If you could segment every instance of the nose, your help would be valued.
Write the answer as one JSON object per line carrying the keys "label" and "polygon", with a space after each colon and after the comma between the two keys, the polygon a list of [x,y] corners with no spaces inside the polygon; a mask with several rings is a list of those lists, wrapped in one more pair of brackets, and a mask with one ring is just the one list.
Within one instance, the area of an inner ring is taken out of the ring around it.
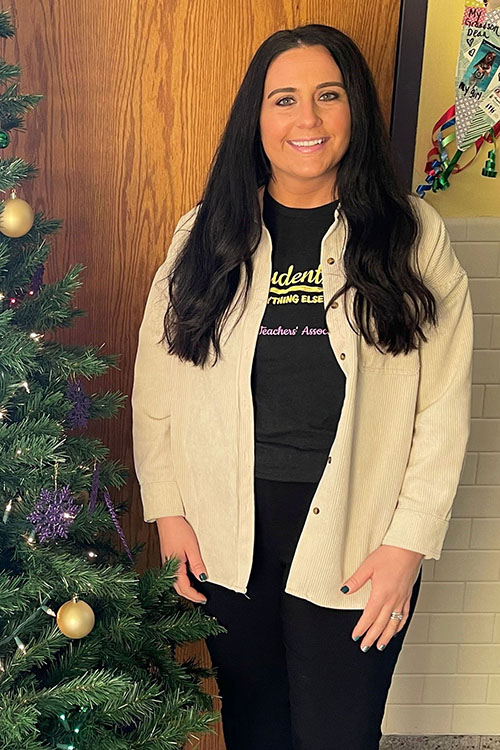
{"label": "nose", "polygon": [[297,125],[305,129],[310,129],[316,127],[321,124],[322,121],[319,115],[314,99],[309,100],[303,100],[298,109],[298,120]]}

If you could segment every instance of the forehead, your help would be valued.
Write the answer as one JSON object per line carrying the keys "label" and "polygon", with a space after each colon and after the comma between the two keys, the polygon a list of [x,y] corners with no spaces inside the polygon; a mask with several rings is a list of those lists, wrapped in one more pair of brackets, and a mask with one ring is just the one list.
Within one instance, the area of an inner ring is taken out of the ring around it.
{"label": "forehead", "polygon": [[278,55],[270,64],[267,71],[264,89],[268,90],[280,85],[298,86],[302,83],[306,84],[310,82],[314,85],[322,81],[330,80],[343,81],[339,67],[328,50],[324,46],[317,45],[313,46],[292,48]]}

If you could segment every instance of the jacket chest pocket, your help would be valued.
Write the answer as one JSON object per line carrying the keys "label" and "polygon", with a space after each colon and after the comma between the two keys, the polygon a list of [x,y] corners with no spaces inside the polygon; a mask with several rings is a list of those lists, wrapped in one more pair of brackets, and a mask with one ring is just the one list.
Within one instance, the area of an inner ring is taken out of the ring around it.
{"label": "jacket chest pocket", "polygon": [[419,372],[420,366],[419,349],[412,350],[407,354],[402,353],[396,355],[380,351],[374,346],[368,344],[362,336],[358,337],[358,368],[362,371],[383,371],[390,373],[405,375],[413,375]]}

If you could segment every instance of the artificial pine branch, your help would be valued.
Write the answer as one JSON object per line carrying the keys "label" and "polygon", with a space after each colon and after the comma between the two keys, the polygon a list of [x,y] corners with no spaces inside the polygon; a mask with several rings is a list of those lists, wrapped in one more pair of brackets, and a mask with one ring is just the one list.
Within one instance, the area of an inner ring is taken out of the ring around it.
{"label": "artificial pine branch", "polygon": [[105,393],[97,394],[92,394],[90,397],[92,401],[90,409],[90,419],[103,419],[111,417],[117,414],[119,410],[124,407],[128,396],[118,391],[106,391]]}
{"label": "artificial pine branch", "polygon": [[[39,244],[30,243],[23,247],[20,247],[14,255],[8,247],[10,254],[9,265],[7,271],[4,275],[2,281],[3,292],[8,294],[24,287],[29,287],[36,271],[39,266],[45,262],[51,251],[51,247],[44,237]],[[0,243],[0,254],[2,249]]]}
{"label": "artificial pine branch", "polygon": [[11,18],[8,10],[0,10],[0,38],[9,38],[14,37],[16,32],[14,27],[11,21]]}
{"label": "artificial pine branch", "polygon": [[0,80],[6,81],[19,78],[21,74],[21,66],[17,64],[8,64],[5,60],[0,58]]}
{"label": "artificial pine branch", "polygon": [[53,342],[46,342],[43,346],[43,364],[52,373],[53,377],[61,377],[66,378],[80,376],[87,378],[97,377],[106,373],[110,367],[117,367],[117,357],[112,355],[103,355],[98,353],[101,347],[87,347],[63,345]]}
{"label": "artificial pine branch", "polygon": [[35,108],[39,102],[43,99],[43,95],[35,95],[17,94],[18,84],[17,82],[7,87],[4,92],[0,96],[0,116],[11,113],[21,115],[26,112]]}
{"label": "artificial pine branch", "polygon": [[80,264],[76,264],[63,278],[52,284],[46,284],[37,295],[27,299],[15,311],[15,320],[16,324],[26,329],[36,329],[40,332],[45,332],[54,328],[71,325],[75,317],[85,315],[84,311],[76,310],[71,307],[73,295],[82,284],[78,277],[84,267]]}

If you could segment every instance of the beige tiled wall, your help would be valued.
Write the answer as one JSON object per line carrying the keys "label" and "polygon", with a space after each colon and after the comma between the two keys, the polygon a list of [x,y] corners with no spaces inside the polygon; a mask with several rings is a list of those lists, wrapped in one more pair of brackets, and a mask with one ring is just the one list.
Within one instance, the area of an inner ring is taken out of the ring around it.
{"label": "beige tiled wall", "polygon": [[440,561],[425,561],[420,598],[393,680],[383,725],[385,734],[441,734],[500,735],[500,219],[445,219],[456,254],[469,276],[475,324],[475,340],[471,436],[450,526]]}

